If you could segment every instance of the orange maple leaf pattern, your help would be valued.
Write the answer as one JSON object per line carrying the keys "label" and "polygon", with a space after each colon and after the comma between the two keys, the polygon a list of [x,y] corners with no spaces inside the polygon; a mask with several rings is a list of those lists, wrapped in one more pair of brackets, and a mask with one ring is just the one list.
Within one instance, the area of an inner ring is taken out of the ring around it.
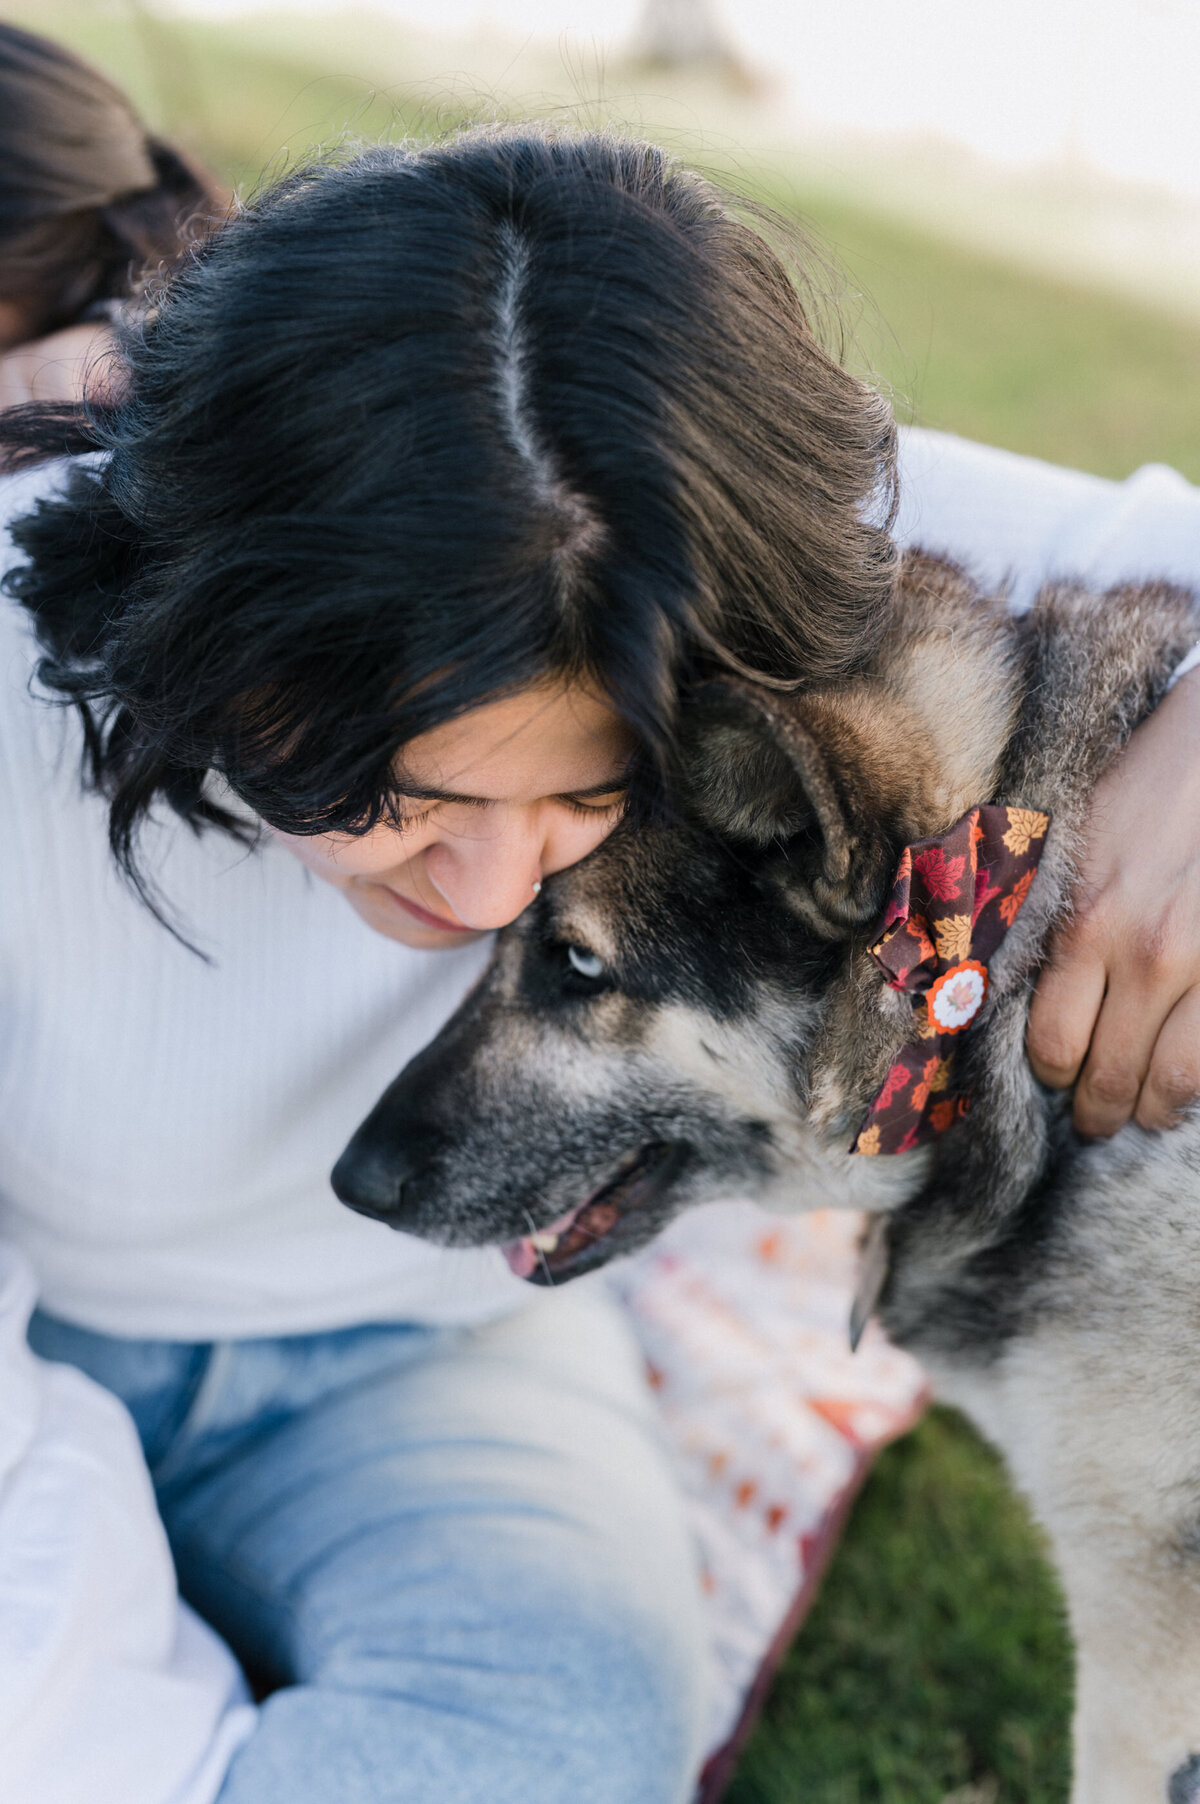
{"label": "orange maple leaf pattern", "polygon": [[1010,928],[1013,924],[1028,895],[1035,873],[1031,868],[1018,881],[1009,895],[1002,898],[999,904],[999,912]]}
{"label": "orange maple leaf pattern", "polygon": [[921,962],[936,957],[936,949],[926,930],[923,918],[918,915],[912,915],[905,924],[905,933],[916,942]]}

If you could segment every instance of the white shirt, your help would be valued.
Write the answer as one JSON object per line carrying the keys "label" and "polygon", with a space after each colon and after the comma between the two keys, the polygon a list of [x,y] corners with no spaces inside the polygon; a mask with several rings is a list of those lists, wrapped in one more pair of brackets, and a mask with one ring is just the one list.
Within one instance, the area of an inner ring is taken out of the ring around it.
{"label": "white shirt", "polygon": [[1043,582],[1061,576],[1080,578],[1097,588],[1149,577],[1166,578],[1189,588],[1200,586],[1200,491],[1167,466],[1147,465],[1121,484],[939,433],[910,428],[901,434],[901,502],[896,531],[900,543],[949,554],[990,590],[1007,583],[1014,611],[1025,611]]}
{"label": "white shirt", "polygon": [[35,1289],[27,1265],[12,1249],[0,1245],[0,1798],[7,1804],[212,1804],[233,1754],[254,1725],[254,1713],[236,1663],[219,1638],[178,1599],[171,1557],[133,1424],[117,1399],[75,1369],[34,1359],[24,1337]]}

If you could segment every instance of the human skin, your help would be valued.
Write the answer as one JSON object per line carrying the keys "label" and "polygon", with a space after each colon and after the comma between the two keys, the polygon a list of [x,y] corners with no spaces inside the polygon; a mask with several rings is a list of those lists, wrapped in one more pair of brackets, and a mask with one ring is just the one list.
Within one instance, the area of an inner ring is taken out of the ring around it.
{"label": "human skin", "polygon": [[1102,779],[1093,797],[1073,921],[1056,939],[1032,1004],[1028,1033],[1028,1052],[1036,1075],[1053,1088],[1076,1084],[1072,1116],[1080,1133],[1100,1137],[1111,1135],[1132,1118],[1149,1130],[1173,1126],[1200,1091],[1200,756],[1200,671],[1186,675],[1133,735],[1121,759]]}
{"label": "human skin", "polygon": [[36,402],[42,404],[71,401],[78,398],[86,377],[89,391],[95,394],[103,383],[104,355],[114,344],[110,327],[101,323],[78,324],[29,342],[21,340],[21,311],[14,303],[0,302],[0,409]]}
{"label": "human skin", "polygon": [[582,859],[602,841],[620,818],[633,736],[605,700],[580,685],[546,684],[488,703],[409,742],[403,752],[404,820],[401,826],[385,821],[363,836],[335,833],[312,836],[273,835],[315,875],[339,889],[366,924],[387,937],[424,950],[456,947],[512,920],[530,903],[542,878]]}

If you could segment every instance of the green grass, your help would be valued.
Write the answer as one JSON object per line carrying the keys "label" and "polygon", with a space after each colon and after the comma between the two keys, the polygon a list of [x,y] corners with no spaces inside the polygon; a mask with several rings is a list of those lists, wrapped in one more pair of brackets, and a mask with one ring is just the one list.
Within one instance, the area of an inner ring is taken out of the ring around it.
{"label": "green grass", "polygon": [[880,1458],[855,1511],[850,1528],[744,1756],[727,1804],[949,1804],[1061,1804],[1068,1796],[1071,1657],[1057,1586],[1021,1501],[1015,1496],[995,1455],[951,1412],[939,1410]]}
{"label": "green grass", "polygon": [[[1147,461],[1169,462],[1200,482],[1200,436],[1195,425],[1195,396],[1200,390],[1200,327],[1127,301],[987,258],[891,219],[821,187],[795,157],[775,154],[756,165],[727,144],[721,161],[741,186],[805,222],[848,274],[847,312],[855,329],[855,360],[889,387],[900,416],[1117,478]],[[164,20],[139,0],[84,4],[77,0],[9,0],[4,15],[60,35],[115,74],[152,122],[179,135],[231,181],[247,188],[323,144],[440,131],[505,99],[463,74],[451,88],[403,76],[404,33],[351,12],[335,34],[307,25]],[[585,80],[575,94],[541,93],[541,106],[597,120],[607,103],[587,99]],[[670,113],[669,97],[648,96],[642,105],[624,92],[611,110],[653,129],[655,109]],[[684,109],[696,119],[698,143],[704,121],[698,100]],[[336,62],[314,60],[317,43],[324,44]]]}
{"label": "green grass", "polygon": [[[728,1804],[1060,1804],[1067,1797],[1070,1657],[1057,1594],[1037,1536],[993,1456],[958,1418],[936,1411],[912,1437],[883,1455],[863,1494],[821,1595],[779,1677],[735,1782]],[[786,212],[800,214],[846,265],[857,359],[890,387],[902,416],[1119,478],[1147,460],[1169,461],[1200,481],[1196,396],[1200,389],[1200,331],[1153,310],[984,258],[820,189],[793,160],[777,157],[753,171],[739,158],[739,179]],[[377,89],[368,74],[332,73],[303,52],[304,37],[280,27],[280,41],[196,23],[164,29],[141,9],[26,0],[5,13],[62,35],[114,71],[158,124],[169,124],[232,180],[253,185],[265,163],[278,167],[320,142],[441,128],[458,118],[464,103],[421,82]]]}
{"label": "green grass", "polygon": [[1200,434],[1196,429],[1196,397],[1200,390],[1200,328],[1086,288],[1050,280],[904,228],[861,209],[793,189],[796,204],[869,301],[857,335],[859,356],[891,387],[899,416],[1119,479],[1146,462],[1168,462],[1200,482]]}

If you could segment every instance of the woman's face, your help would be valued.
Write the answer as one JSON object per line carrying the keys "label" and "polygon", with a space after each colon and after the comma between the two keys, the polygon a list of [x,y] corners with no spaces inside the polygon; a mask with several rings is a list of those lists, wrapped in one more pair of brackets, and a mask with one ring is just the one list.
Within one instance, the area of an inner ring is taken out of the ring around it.
{"label": "woman's face", "polygon": [[405,747],[405,825],[380,824],[364,837],[335,833],[316,836],[275,835],[309,870],[336,887],[369,926],[387,937],[421,949],[450,949],[513,920],[530,903],[542,878],[587,856],[616,825],[623,805],[625,773],[634,745],[629,729],[607,703],[583,687],[547,685],[485,705],[414,740]]}

